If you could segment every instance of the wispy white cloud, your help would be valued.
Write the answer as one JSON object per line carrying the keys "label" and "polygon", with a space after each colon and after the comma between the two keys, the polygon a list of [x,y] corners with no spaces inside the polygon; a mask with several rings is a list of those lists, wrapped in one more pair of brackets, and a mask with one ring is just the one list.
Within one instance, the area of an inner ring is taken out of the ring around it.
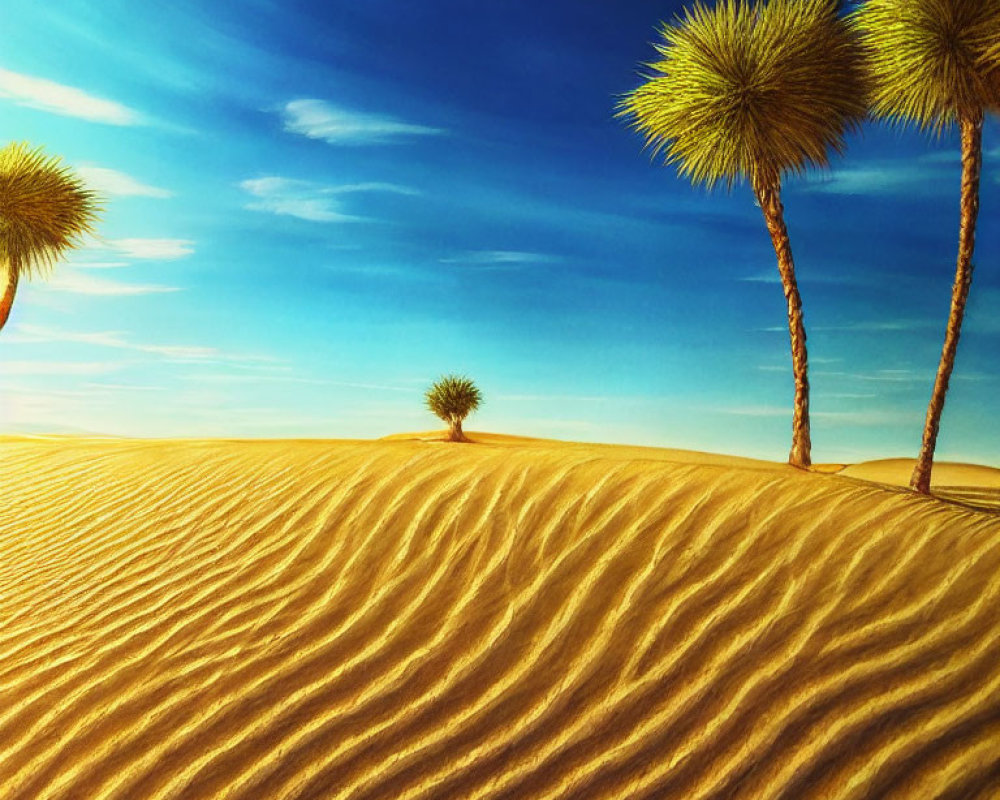
{"label": "wispy white cloud", "polygon": [[336,185],[324,187],[322,191],[326,194],[336,195],[363,192],[382,192],[398,194],[408,196],[415,196],[421,193],[414,188],[392,183],[384,182],[367,182],[363,183]]}
{"label": "wispy white cloud", "polygon": [[445,133],[443,129],[404,122],[391,116],[363,113],[336,106],[319,99],[299,99],[288,102],[282,110],[285,126],[285,130],[336,145],[381,144],[398,141],[401,137],[439,135]]}
{"label": "wispy white cloud", "polygon": [[117,102],[92,95],[82,90],[46,79],[0,69],[0,98],[6,98],[19,105],[47,112],[84,119],[89,121],[122,126],[131,126],[141,124],[143,119],[140,113]]}
{"label": "wispy white cloud", "polygon": [[72,256],[68,262],[73,268],[90,269],[116,269],[131,266],[131,262],[127,261],[91,260],[84,259],[80,260]]}
{"label": "wispy white cloud", "polygon": [[898,319],[896,320],[870,321],[862,321],[835,325],[813,326],[811,330],[818,331],[872,332],[906,332],[936,328],[940,326],[939,322],[927,319]]}
{"label": "wispy white cloud", "polygon": [[[913,412],[888,409],[873,409],[869,410],[833,411],[822,411],[814,410],[810,412],[810,418],[832,424],[844,424],[864,426],[906,424],[919,420],[920,415]],[[720,413],[728,415],[750,417],[791,417],[793,412],[791,407],[764,405],[745,405],[715,409]]]}
{"label": "wispy white cloud", "polygon": [[117,331],[83,332],[21,323],[14,325],[10,331],[5,331],[5,340],[9,345],[26,344],[72,344],[105,348],[152,355],[174,362],[209,368],[228,368],[253,371],[252,375],[242,374],[235,376],[217,373],[202,374],[197,376],[197,381],[228,380],[249,382],[283,378],[282,371],[288,369],[276,358],[266,355],[224,352],[213,346],[182,344],[152,344],[134,341],[124,333]]}
{"label": "wispy white cloud", "polygon": [[460,264],[479,267],[502,269],[518,268],[530,264],[553,263],[560,260],[556,257],[542,253],[523,251],[491,250],[469,251],[461,255],[440,259],[440,263],[451,264]]}
{"label": "wispy white cloud", "polygon": [[[777,364],[763,364],[756,366],[757,370],[765,372],[790,372],[792,367],[790,362],[781,365]],[[809,360],[809,364],[813,366],[827,364],[841,363],[843,358],[835,358],[810,356]]]}
{"label": "wispy white cloud", "polygon": [[108,296],[134,296],[165,293],[180,291],[179,287],[174,287],[155,284],[141,284],[121,282],[97,278],[70,268],[58,270],[49,280],[36,284],[43,291],[65,292],[85,295]]}
{"label": "wispy white cloud", "polygon": [[994,381],[1000,379],[1000,373],[973,372],[961,371],[955,371],[950,378],[954,381],[961,381],[975,383],[979,383],[987,381]]}
{"label": "wispy white cloud", "polygon": [[878,162],[860,166],[834,170],[830,173],[813,177],[798,185],[802,191],[848,195],[869,195],[903,197],[918,197],[934,196],[957,191],[958,173],[953,174],[954,180],[949,183],[948,178],[954,170],[947,170],[949,163],[944,159],[932,159],[928,157],[923,160]]}
{"label": "wispy white cloud", "polygon": [[194,253],[194,242],[186,239],[158,238],[125,238],[108,241],[108,245],[116,251],[129,258],[148,260],[177,260],[188,256]]}
{"label": "wispy white cloud", "polygon": [[321,193],[316,186],[305,181],[299,181],[277,177],[267,177],[242,181],[240,187],[258,199],[247,204],[246,209],[294,217],[307,221],[329,223],[359,221],[359,217],[344,213],[339,210],[339,203],[332,197]]}
{"label": "wispy white cloud", "polygon": [[933,373],[908,369],[883,369],[869,372],[827,371],[821,370],[812,372],[814,377],[822,377],[890,384],[911,384],[924,383],[933,379]]}
{"label": "wispy white cloud", "polygon": [[[920,330],[934,329],[940,326],[940,322],[928,319],[897,319],[899,320],[865,321],[852,322],[834,325],[822,325],[808,326],[808,331],[839,332],[910,332]],[[787,333],[789,328],[785,325],[774,325],[753,329],[760,332]]]}
{"label": "wispy white cloud", "polygon": [[332,223],[361,221],[365,219],[342,211],[341,195],[376,192],[411,196],[419,194],[417,190],[396,184],[375,182],[337,185],[326,185],[304,180],[291,179],[278,176],[268,176],[241,181],[240,187],[256,199],[246,205],[246,209],[294,217],[313,222]]}
{"label": "wispy white cloud", "polygon": [[157,198],[167,198],[174,195],[171,191],[143,183],[128,174],[109,168],[90,165],[77,167],[76,172],[88,187],[100,193],[115,196],[137,196]]}
{"label": "wispy white cloud", "polygon": [[[842,272],[827,270],[828,271],[797,273],[797,282],[809,284],[815,283],[845,285],[869,285],[875,282],[871,275],[850,274]],[[750,283],[781,284],[781,279],[776,267],[753,274],[738,277],[737,281]]]}
{"label": "wispy white cloud", "polygon": [[821,420],[830,425],[842,424],[861,426],[886,426],[918,424],[922,418],[921,413],[910,410],[888,409],[870,409],[868,410],[846,411],[811,411],[811,417],[816,420]]}
{"label": "wispy white cloud", "polygon": [[199,360],[219,356],[217,348],[185,345],[154,345],[131,342],[121,332],[74,332],[34,325],[19,324],[14,330],[10,341],[20,343],[66,343],[90,345],[154,354],[177,360]]}

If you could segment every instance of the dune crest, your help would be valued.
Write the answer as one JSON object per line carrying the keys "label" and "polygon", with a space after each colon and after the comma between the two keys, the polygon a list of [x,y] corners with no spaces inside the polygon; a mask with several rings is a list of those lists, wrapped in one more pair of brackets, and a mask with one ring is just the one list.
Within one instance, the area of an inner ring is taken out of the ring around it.
{"label": "dune crest", "polygon": [[484,447],[396,439],[378,442],[13,439],[0,440],[0,480],[5,488],[0,544],[0,798],[672,798],[987,797],[1000,783],[1000,516],[856,480],[761,462],[677,451],[495,438]]}

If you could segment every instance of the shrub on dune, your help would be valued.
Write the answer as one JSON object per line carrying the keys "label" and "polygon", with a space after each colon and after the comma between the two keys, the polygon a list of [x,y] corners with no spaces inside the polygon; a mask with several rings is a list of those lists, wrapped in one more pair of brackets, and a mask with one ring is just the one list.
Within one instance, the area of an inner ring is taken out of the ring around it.
{"label": "shrub on dune", "polygon": [[79,245],[83,236],[92,232],[98,215],[97,199],[59,158],[45,155],[41,148],[32,148],[25,143],[11,143],[0,150],[0,265],[7,274],[0,303],[0,329],[4,326],[9,316],[20,278],[44,274],[71,249]]}
{"label": "shrub on dune", "polygon": [[773,0],[751,4],[742,0],[720,0],[713,8],[698,2],[673,23],[661,26],[661,41],[655,45],[660,60],[651,63],[643,84],[623,97],[617,112],[645,136],[645,142],[695,184],[732,186],[747,179],[762,210],[774,249],[786,301],[795,387],[792,444],[788,462],[800,467],[811,464],[808,367],[802,304],[781,199],[782,177],[827,164],[829,151],[843,152],[845,132],[859,124],[866,112],[859,52],[850,30],[838,11],[838,0]]}
{"label": "shrub on dune", "polygon": [[462,423],[469,413],[478,409],[482,402],[481,392],[471,379],[463,376],[447,375],[435,382],[425,393],[427,408],[449,425],[449,441],[458,442],[468,441],[462,430]]}

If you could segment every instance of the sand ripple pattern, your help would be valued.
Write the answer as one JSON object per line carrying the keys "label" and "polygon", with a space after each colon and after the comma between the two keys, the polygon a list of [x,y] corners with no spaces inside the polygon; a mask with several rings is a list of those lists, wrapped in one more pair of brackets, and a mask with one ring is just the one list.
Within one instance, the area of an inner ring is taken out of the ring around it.
{"label": "sand ripple pattern", "polygon": [[457,446],[415,442],[150,442],[8,440],[0,445],[0,799],[333,798],[379,799],[478,798],[1000,798],[1000,516],[837,476],[679,461],[620,449],[545,444]]}

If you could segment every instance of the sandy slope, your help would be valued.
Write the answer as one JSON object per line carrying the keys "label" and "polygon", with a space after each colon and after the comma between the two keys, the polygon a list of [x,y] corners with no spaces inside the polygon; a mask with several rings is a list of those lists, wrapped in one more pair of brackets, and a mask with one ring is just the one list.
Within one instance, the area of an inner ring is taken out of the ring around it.
{"label": "sandy slope", "polygon": [[[932,472],[932,489],[936,496],[956,503],[960,503],[976,508],[1000,511],[1000,469],[984,466],[941,462],[934,465]],[[840,471],[841,475],[879,483],[903,487],[908,486],[914,465],[914,459],[887,459],[848,466]]]}
{"label": "sandy slope", "polygon": [[845,477],[803,472],[772,464],[669,451],[492,439],[475,446],[420,442],[139,442],[57,438],[0,440],[0,798],[653,798],[985,798],[1000,796],[1000,516]]}

